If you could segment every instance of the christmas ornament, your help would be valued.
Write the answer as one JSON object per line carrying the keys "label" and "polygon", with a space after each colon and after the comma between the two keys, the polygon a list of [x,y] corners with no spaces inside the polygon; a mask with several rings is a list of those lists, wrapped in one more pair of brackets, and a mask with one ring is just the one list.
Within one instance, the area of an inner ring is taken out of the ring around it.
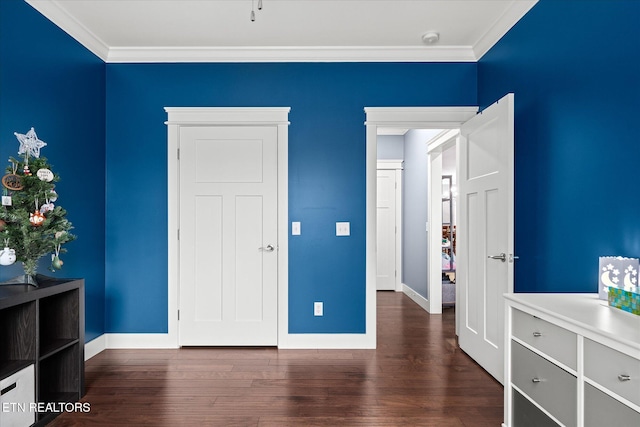
{"label": "christmas ornament", "polygon": [[[25,134],[20,134],[14,131],[14,134],[17,138],[20,143],[20,146],[18,152],[19,155],[25,154],[25,157],[27,160],[30,155],[36,158],[40,158],[40,149],[48,144],[46,143],[38,139],[38,138],[33,127]],[[25,164],[25,168],[27,167]]]}
{"label": "christmas ornament", "polygon": [[12,200],[11,196],[2,196],[2,206],[12,206]]}
{"label": "christmas ornament", "polygon": [[63,262],[59,257],[60,250],[61,246],[62,245],[58,244],[55,249],[55,254],[52,254],[51,272],[52,271],[59,270],[62,268]]}
{"label": "christmas ornament", "polygon": [[29,220],[32,225],[37,227],[42,225],[42,224],[46,218],[45,217],[41,212],[37,210],[30,214]]}
{"label": "christmas ornament", "polygon": [[29,219],[30,223],[36,227],[41,226],[45,219],[46,219],[43,213],[41,213],[38,207],[38,199],[36,196],[35,201],[35,209],[34,213],[31,213]]}
{"label": "christmas ornament", "polygon": [[5,221],[0,219],[0,232],[4,230],[6,225],[6,222]]}
{"label": "christmas ornament", "polygon": [[53,211],[55,206],[53,203],[44,203],[40,208],[40,212],[41,214],[45,214],[47,212]]}
{"label": "christmas ornament", "polygon": [[58,255],[53,255],[52,253],[52,264],[51,262],[52,269],[56,270],[60,270],[62,268],[63,262],[59,257]]}
{"label": "christmas ornament", "polygon": [[51,203],[49,198],[45,195],[45,197],[46,203],[41,206],[40,208],[40,212],[41,214],[45,214],[47,212],[53,211],[55,207],[53,203]]}
{"label": "christmas ornament", "polygon": [[15,250],[5,246],[5,248],[4,249],[0,251],[0,265],[6,266],[11,265],[16,262],[16,257]]}
{"label": "christmas ornament", "polygon": [[8,189],[14,191],[18,191],[23,189],[24,187],[20,176],[13,174],[8,174],[4,176],[3,175],[2,182],[3,186]]}
{"label": "christmas ornament", "polygon": [[36,174],[41,181],[50,182],[54,179],[54,175],[52,171],[48,169],[44,168],[37,170]]}
{"label": "christmas ornament", "polygon": [[54,202],[57,200],[58,196],[57,192],[56,191],[52,189],[49,193],[48,196],[50,202]]}
{"label": "christmas ornament", "polygon": [[4,249],[0,251],[0,265],[4,265],[7,266],[15,263],[16,259],[16,255],[15,250],[9,247],[9,240],[7,237],[4,241],[5,245]]}
{"label": "christmas ornament", "polygon": [[3,176],[2,181],[3,186],[9,190],[16,191],[22,190],[24,187],[22,180],[20,176],[16,174],[18,164],[12,161],[12,173],[7,175]]}
{"label": "christmas ornament", "polygon": [[25,163],[23,170],[23,174],[26,176],[32,176],[32,174],[28,166],[29,165]]}

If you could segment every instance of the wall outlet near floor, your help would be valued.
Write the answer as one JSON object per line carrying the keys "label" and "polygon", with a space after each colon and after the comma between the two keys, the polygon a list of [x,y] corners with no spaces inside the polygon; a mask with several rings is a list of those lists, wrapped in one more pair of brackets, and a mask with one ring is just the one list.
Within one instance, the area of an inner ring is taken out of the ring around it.
{"label": "wall outlet near floor", "polygon": [[323,316],[323,302],[314,302],[314,316]]}

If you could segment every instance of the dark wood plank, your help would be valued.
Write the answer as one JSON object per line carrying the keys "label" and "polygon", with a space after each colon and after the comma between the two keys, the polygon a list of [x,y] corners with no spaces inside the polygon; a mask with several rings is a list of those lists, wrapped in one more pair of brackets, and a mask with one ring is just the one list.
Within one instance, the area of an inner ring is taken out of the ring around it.
{"label": "dark wood plank", "polygon": [[50,426],[254,426],[258,427],[289,426],[500,426],[503,416],[503,387],[458,348],[455,337],[455,312],[451,307],[442,314],[430,316],[402,293],[378,292],[378,350],[280,350],[273,348],[187,348],[176,350],[106,350],[86,363],[87,394],[81,401],[90,403],[91,411],[87,413],[65,413],[52,422]]}

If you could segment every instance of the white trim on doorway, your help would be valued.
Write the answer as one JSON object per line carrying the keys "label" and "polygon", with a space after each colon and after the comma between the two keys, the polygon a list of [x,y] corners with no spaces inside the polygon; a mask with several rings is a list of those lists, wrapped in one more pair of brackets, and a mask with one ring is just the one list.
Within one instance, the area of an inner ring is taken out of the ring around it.
{"label": "white trim on doorway", "polygon": [[179,272],[179,146],[180,127],[189,126],[263,126],[272,125],[278,127],[278,273],[278,343],[284,342],[288,333],[288,124],[289,107],[236,107],[232,108],[210,107],[166,107],[168,134],[167,155],[168,169],[168,331],[163,341],[178,348]]}
{"label": "white trim on doorway", "polygon": [[[479,107],[472,106],[470,107],[366,107],[366,189],[366,313],[366,330],[368,335],[372,335],[371,339],[375,344],[376,316],[376,241],[376,237],[377,157],[377,127],[394,128],[421,129],[459,129],[462,124],[477,114]],[[435,310],[436,301],[430,301],[421,305]],[[438,285],[442,282],[439,274]],[[441,297],[440,299],[439,309],[441,312]],[[438,255],[442,249],[438,246]],[[437,233],[438,237],[441,231]],[[440,265],[437,270],[440,271]]]}

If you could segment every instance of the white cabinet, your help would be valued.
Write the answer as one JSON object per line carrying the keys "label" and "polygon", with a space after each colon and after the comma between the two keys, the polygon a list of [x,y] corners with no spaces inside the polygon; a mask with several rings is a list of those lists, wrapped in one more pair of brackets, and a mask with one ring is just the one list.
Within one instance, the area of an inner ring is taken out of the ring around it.
{"label": "white cabinet", "polygon": [[640,427],[640,317],[610,307],[595,294],[506,294],[505,375],[505,427],[588,426]]}
{"label": "white cabinet", "polygon": [[0,380],[0,426],[13,427],[22,427],[31,426],[35,421],[35,411],[33,407],[35,403],[35,375],[34,364],[30,365],[10,376]]}

